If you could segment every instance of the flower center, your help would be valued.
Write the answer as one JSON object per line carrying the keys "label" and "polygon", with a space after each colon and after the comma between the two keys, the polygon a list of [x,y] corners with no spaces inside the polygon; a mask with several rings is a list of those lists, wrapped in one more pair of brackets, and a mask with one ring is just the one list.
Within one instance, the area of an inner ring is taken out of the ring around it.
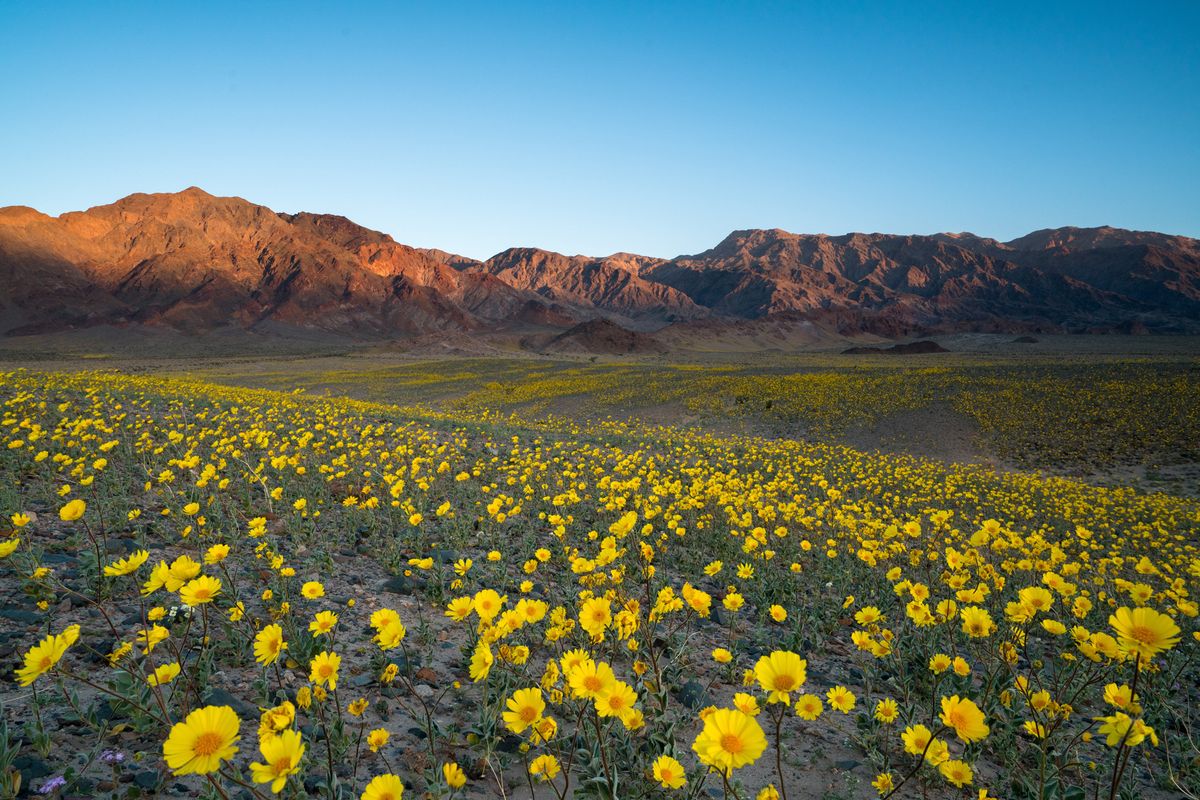
{"label": "flower center", "polygon": [[1153,629],[1143,626],[1133,626],[1129,634],[1131,638],[1141,643],[1147,644],[1155,641],[1157,637]]}
{"label": "flower center", "polygon": [[223,742],[223,738],[219,733],[210,731],[202,734],[196,739],[193,748],[194,752],[198,755],[203,756],[208,756],[212,755],[220,749]]}
{"label": "flower center", "polygon": [[537,716],[537,710],[531,706],[525,706],[520,711],[519,715],[522,721],[527,722],[531,722],[535,720]]}
{"label": "flower center", "polygon": [[794,688],[796,682],[793,676],[789,675],[777,675],[775,681],[775,690],[787,692]]}
{"label": "flower center", "polygon": [[739,735],[730,733],[722,736],[720,742],[722,749],[730,754],[737,755],[743,750],[744,744]]}
{"label": "flower center", "polygon": [[290,770],[292,766],[292,762],[290,757],[283,757],[274,762],[273,768],[277,775]]}

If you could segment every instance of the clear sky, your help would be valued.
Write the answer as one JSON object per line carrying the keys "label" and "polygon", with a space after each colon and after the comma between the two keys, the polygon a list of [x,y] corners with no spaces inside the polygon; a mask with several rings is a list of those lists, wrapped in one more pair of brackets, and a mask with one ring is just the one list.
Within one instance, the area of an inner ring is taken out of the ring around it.
{"label": "clear sky", "polygon": [[0,0],[0,205],[23,204],[54,214],[104,203],[136,191],[176,191],[192,185],[282,209],[338,213],[409,243],[484,257],[512,245],[600,255],[622,250],[666,257],[708,249],[735,228],[766,227],[821,233],[970,231],[1006,239],[1043,227],[1104,224],[1200,236],[1200,2],[891,3],[465,3],[22,3]]}

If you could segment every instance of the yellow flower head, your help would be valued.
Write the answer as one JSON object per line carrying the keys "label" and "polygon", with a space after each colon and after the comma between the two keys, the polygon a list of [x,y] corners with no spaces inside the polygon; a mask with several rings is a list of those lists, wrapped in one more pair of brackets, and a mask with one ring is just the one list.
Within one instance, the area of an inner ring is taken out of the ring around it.
{"label": "yellow flower head", "polygon": [[856,696],[847,688],[839,685],[828,690],[826,694],[826,698],[832,708],[847,714],[854,709],[856,702]]}
{"label": "yellow flower head", "polygon": [[266,626],[256,634],[253,649],[257,662],[265,666],[275,663],[282,652],[287,646],[283,638],[283,631],[281,626],[277,624],[272,624]]}
{"label": "yellow flower head", "polygon": [[534,724],[541,718],[546,706],[539,688],[517,689],[506,702],[507,710],[503,712],[503,719],[506,726],[511,732],[519,734]]}
{"label": "yellow flower head", "polygon": [[494,655],[489,645],[482,638],[477,644],[472,656],[470,664],[470,676],[473,681],[477,682],[486,679],[494,662]]}
{"label": "yellow flower head", "polygon": [[230,548],[228,545],[219,543],[209,547],[205,554],[204,563],[210,565],[214,565],[219,563],[227,558],[230,552]]}
{"label": "yellow flower head", "polygon": [[752,716],[758,716],[761,712],[757,697],[751,694],[740,692],[734,695],[733,701],[734,707],[743,712]]}
{"label": "yellow flower head", "polygon": [[20,685],[27,686],[31,684],[40,676],[54,667],[61,659],[69,647],[77,640],[79,628],[76,624],[62,634],[46,636],[38,645],[33,647],[25,654],[24,665],[16,670],[16,676]]}
{"label": "yellow flower head", "polygon": [[466,784],[467,776],[461,767],[455,762],[447,762],[442,765],[442,771],[443,777],[447,784],[452,790],[460,788]]}
{"label": "yellow flower head", "polygon": [[298,731],[287,729],[276,735],[260,738],[259,747],[264,763],[253,762],[250,766],[252,778],[255,783],[269,783],[271,792],[277,793],[282,790],[289,776],[298,773],[306,748]]}
{"label": "yellow flower head", "polygon": [[84,514],[86,510],[86,502],[81,499],[75,499],[65,504],[59,511],[60,519],[65,522],[71,522],[80,519]]}
{"label": "yellow flower head", "polygon": [[789,651],[776,651],[760,658],[755,667],[755,675],[764,692],[768,692],[768,703],[779,703],[790,704],[790,693],[799,690],[806,680],[806,661],[797,654]]}
{"label": "yellow flower head", "polygon": [[146,655],[152,652],[157,644],[169,638],[170,632],[166,627],[155,624],[148,629],[139,630],[136,637],[139,644],[143,645],[143,651]]}
{"label": "yellow flower head", "polygon": [[704,719],[704,728],[693,743],[693,749],[702,763],[726,775],[739,768],[753,763],[761,756],[767,745],[766,737],[761,727],[754,718],[740,711],[729,709],[716,709]]}
{"label": "yellow flower head", "polygon": [[947,760],[938,765],[938,769],[941,775],[950,783],[957,787],[964,787],[971,784],[974,776],[971,767],[966,763],[960,760]]}
{"label": "yellow flower head", "polygon": [[546,782],[553,780],[560,773],[560,767],[557,758],[552,755],[544,754],[534,759],[529,766],[529,773],[541,781]]}
{"label": "yellow flower head", "polygon": [[368,734],[367,741],[369,747],[372,752],[378,752],[382,747],[386,745],[390,738],[390,733],[384,728],[374,729]]}
{"label": "yellow flower head", "polygon": [[501,597],[494,589],[483,589],[476,593],[473,599],[473,609],[480,619],[485,622],[491,622],[500,611],[505,598]]}
{"label": "yellow flower head", "polygon": [[338,621],[338,616],[331,611],[326,611],[317,612],[314,618],[309,624],[308,629],[311,632],[318,635],[327,635],[332,632]]}
{"label": "yellow flower head", "polygon": [[215,772],[220,766],[221,762],[232,758],[239,750],[234,744],[240,739],[238,733],[240,722],[234,710],[227,706],[207,706],[191,711],[183,722],[174,724],[163,746],[164,760],[175,775],[204,774]]}
{"label": "yellow flower head", "polygon": [[222,586],[220,579],[214,577],[202,575],[183,586],[179,589],[179,595],[184,604],[194,607],[211,602],[221,592]]}
{"label": "yellow flower head", "polygon": [[901,737],[905,752],[910,754],[919,756],[926,751],[932,737],[932,733],[925,725],[917,724],[906,728],[901,735]]}
{"label": "yellow flower head", "polygon": [[279,705],[263,710],[260,720],[259,734],[260,738],[269,736],[290,727],[295,722],[296,706],[289,701],[285,701]]}
{"label": "yellow flower head", "polygon": [[1180,628],[1171,617],[1147,607],[1132,608],[1122,607],[1109,617],[1109,623],[1117,635],[1117,642],[1121,652],[1145,661],[1174,647],[1179,642]]}
{"label": "yellow flower head", "polygon": [[337,690],[338,672],[341,661],[341,656],[334,652],[322,651],[313,658],[310,663],[310,681],[319,686],[328,686],[328,690]]}
{"label": "yellow flower head", "polygon": [[151,686],[156,686],[168,684],[177,677],[180,672],[181,668],[179,663],[174,662],[157,666],[151,675],[147,676],[147,683]]}
{"label": "yellow flower head", "polygon": [[962,631],[972,638],[983,638],[989,636],[994,629],[994,623],[988,611],[982,607],[968,606],[961,609]]}
{"label": "yellow flower head", "polygon": [[594,598],[585,602],[579,612],[579,618],[580,626],[592,637],[593,641],[600,641],[603,637],[605,631],[612,619],[611,604],[607,598]]}
{"label": "yellow flower head", "polygon": [[661,755],[653,762],[652,769],[654,780],[658,782],[663,789],[677,789],[683,787],[686,783],[686,773],[679,761],[668,755]]}
{"label": "yellow flower head", "polygon": [[377,776],[369,782],[361,796],[360,800],[402,800],[404,787],[399,777],[389,773]]}
{"label": "yellow flower head", "polygon": [[599,717],[615,717],[626,720],[638,699],[635,690],[625,682],[617,680],[607,689],[598,694],[594,699],[594,704]]}
{"label": "yellow flower head", "polygon": [[951,697],[942,697],[941,702],[942,713],[941,720],[946,726],[954,729],[956,734],[961,740],[969,743],[979,741],[987,737],[989,733],[989,727],[984,720],[984,714],[972,700],[955,695]]}
{"label": "yellow flower head", "polygon": [[813,694],[803,693],[796,699],[795,709],[797,716],[807,721],[812,721],[818,719],[824,710],[824,705],[819,696]]}
{"label": "yellow flower head", "polygon": [[138,550],[127,557],[118,560],[104,567],[104,574],[108,576],[121,576],[129,574],[138,569],[149,557],[149,552],[146,550]]}
{"label": "yellow flower head", "polygon": [[[177,592],[183,585],[197,576],[201,570],[201,565],[188,556],[184,555],[174,560],[163,577],[165,588],[170,592]],[[151,575],[152,582],[157,576],[158,568]]]}
{"label": "yellow flower head", "polygon": [[571,668],[567,674],[568,683],[575,697],[583,699],[594,699],[610,689],[616,682],[615,674],[608,664],[587,659]]}
{"label": "yellow flower head", "polygon": [[1113,715],[1095,718],[1104,723],[1097,731],[1106,737],[1106,744],[1110,747],[1117,747],[1123,744],[1128,747],[1133,747],[1139,745],[1149,737],[1151,744],[1157,746],[1158,738],[1153,728],[1148,726],[1140,719],[1134,719],[1123,712],[1118,712]]}

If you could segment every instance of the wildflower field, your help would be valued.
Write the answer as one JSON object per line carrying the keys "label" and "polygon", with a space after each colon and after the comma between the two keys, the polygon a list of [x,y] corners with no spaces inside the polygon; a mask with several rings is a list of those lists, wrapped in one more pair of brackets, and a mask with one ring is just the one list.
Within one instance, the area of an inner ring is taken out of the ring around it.
{"label": "wildflower field", "polygon": [[[1134,357],[1107,354],[987,357],[969,354],[946,354],[908,359],[820,354],[804,354],[737,362],[693,363],[627,363],[481,358],[394,360],[367,357],[258,361],[203,370],[215,382],[399,404],[414,413],[445,412],[457,418],[548,421],[568,431],[578,419],[651,420],[712,430],[845,443],[847,435],[910,411],[918,418],[902,420],[905,429],[933,406],[965,425],[986,453],[1011,466],[1100,479],[1115,486],[1148,476],[1150,488],[1188,489],[1200,480],[1200,362],[1195,357],[1163,354]],[[937,421],[899,438],[936,439],[942,423]],[[887,444],[868,437],[867,445]]]}
{"label": "wildflower field", "polygon": [[[1197,373],[1190,362],[1110,364],[1108,387],[1086,371],[859,370],[839,379],[834,368],[751,374],[739,368],[497,365],[489,374],[469,361],[399,368],[381,376],[347,370],[192,377],[89,371],[0,373],[0,645],[0,796],[398,799],[405,797],[786,798],[860,797],[1159,798],[1200,797],[1200,709],[1200,501],[1186,492],[1157,492],[850,448],[828,433],[854,418],[921,404],[935,392],[1027,462],[1194,457],[1200,408]],[[784,428],[734,430],[622,418],[620,408],[674,401],[697,416],[746,413]],[[588,415],[553,405],[562,397],[586,398]],[[806,436],[779,435],[802,423]]]}

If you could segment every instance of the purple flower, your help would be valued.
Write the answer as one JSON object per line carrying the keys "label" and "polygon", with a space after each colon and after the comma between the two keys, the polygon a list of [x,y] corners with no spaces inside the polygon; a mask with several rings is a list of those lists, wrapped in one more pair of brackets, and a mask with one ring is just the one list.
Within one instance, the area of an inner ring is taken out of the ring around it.
{"label": "purple flower", "polygon": [[126,758],[125,754],[121,751],[117,750],[107,749],[102,752],[100,758],[102,762],[111,765],[120,764],[124,762]]}
{"label": "purple flower", "polygon": [[65,786],[67,782],[64,776],[55,776],[46,780],[37,791],[40,795],[48,795]]}

